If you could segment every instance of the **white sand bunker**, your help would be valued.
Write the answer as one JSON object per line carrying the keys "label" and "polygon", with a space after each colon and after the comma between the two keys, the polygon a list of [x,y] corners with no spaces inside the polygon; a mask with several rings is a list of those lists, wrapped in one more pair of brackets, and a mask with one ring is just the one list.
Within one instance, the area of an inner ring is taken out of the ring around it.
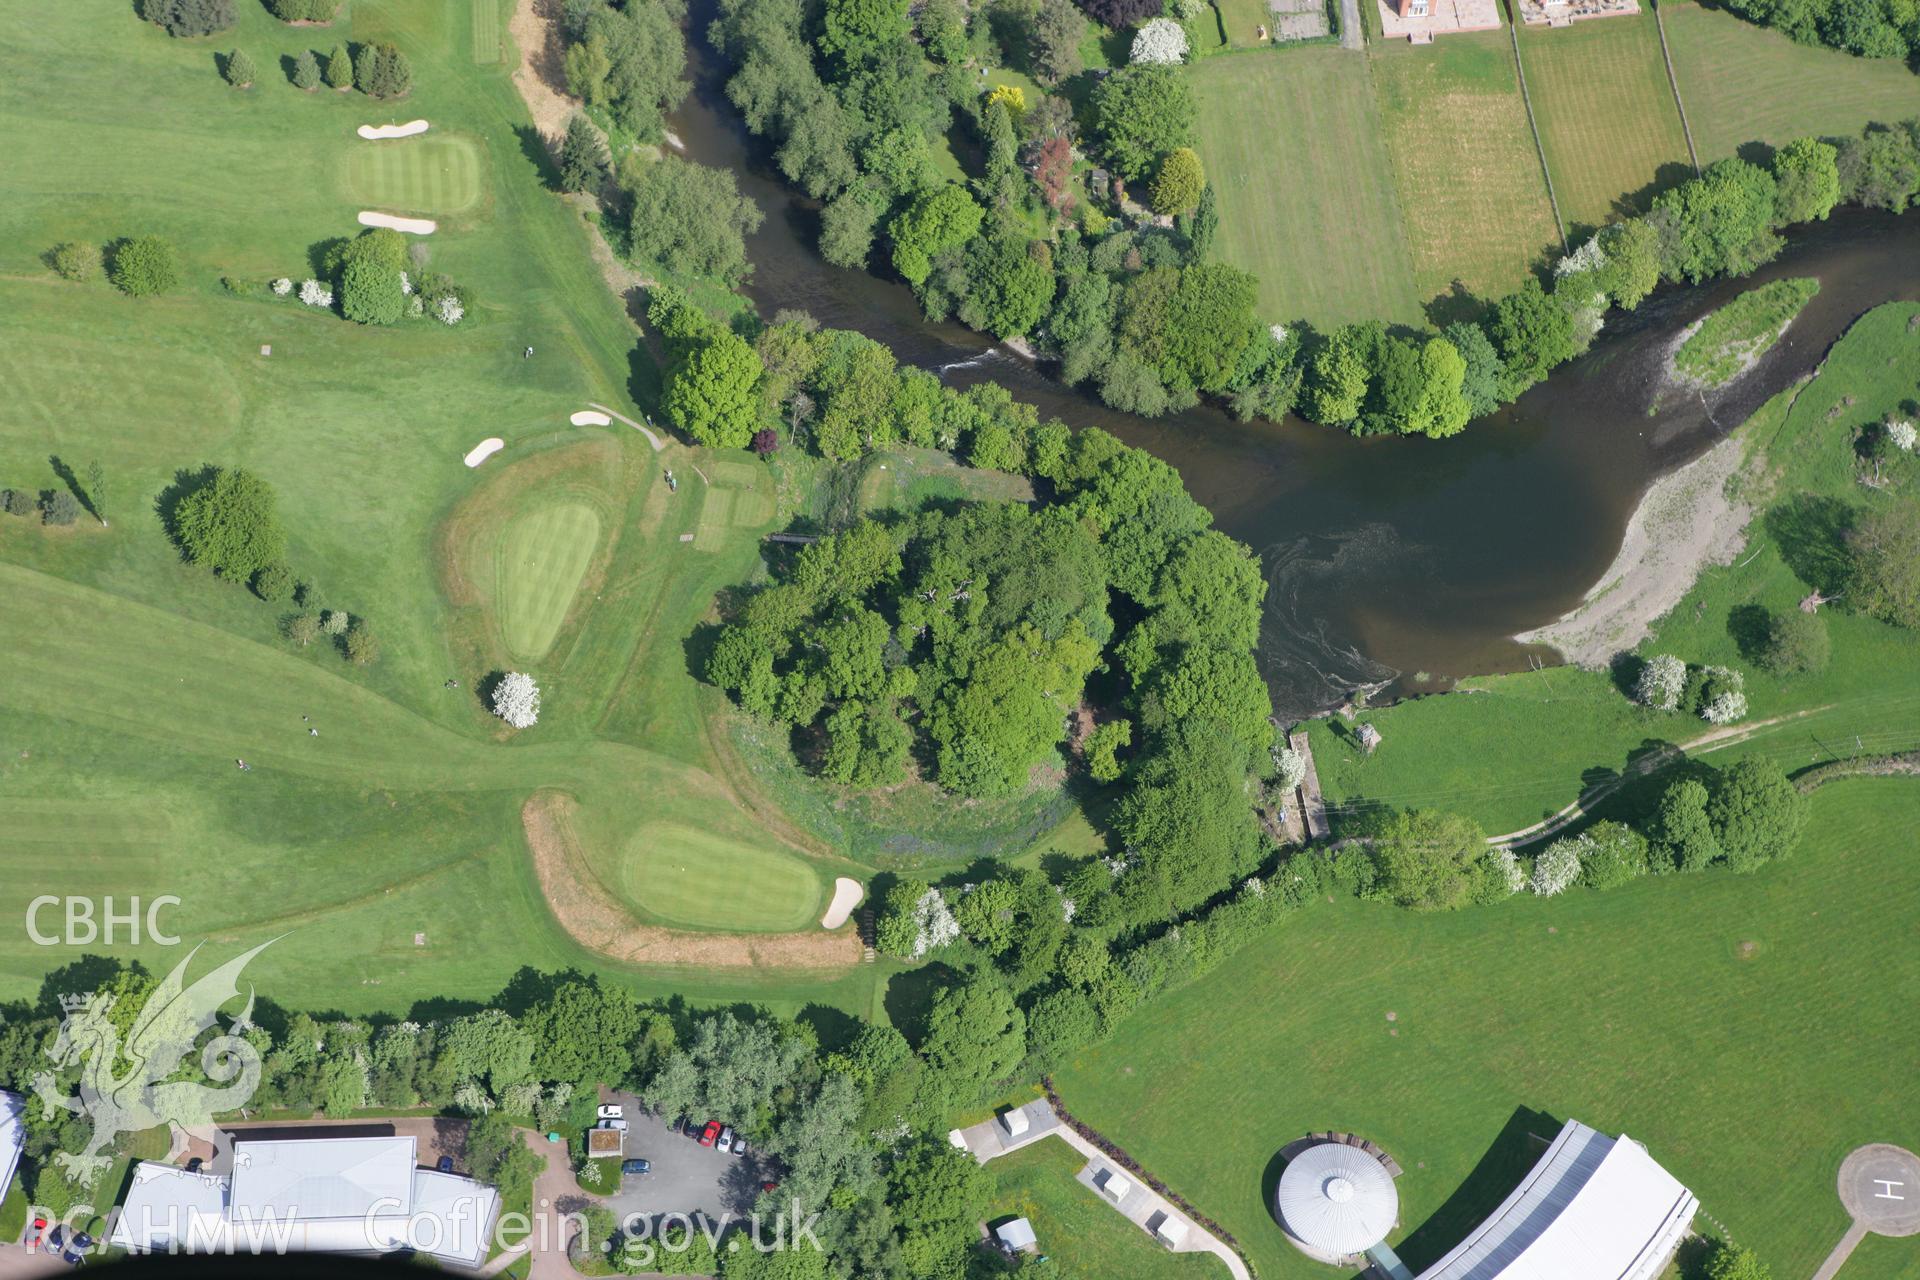
{"label": "white sand bunker", "polygon": [[412,136],[426,132],[429,128],[429,122],[422,118],[404,124],[375,126],[363,125],[356,130],[360,137],[371,140],[396,138]]}
{"label": "white sand bunker", "polygon": [[580,410],[570,415],[570,423],[575,426],[606,426],[611,425],[611,419],[607,414],[591,410]]}
{"label": "white sand bunker", "polygon": [[475,468],[504,447],[503,439],[491,437],[482,441],[465,455],[464,462],[468,468]]}
{"label": "white sand bunker", "polygon": [[835,929],[846,923],[854,909],[865,896],[861,883],[848,877],[837,877],[833,897],[820,923],[823,929]]}
{"label": "white sand bunker", "polygon": [[362,210],[357,217],[358,222],[363,226],[388,228],[398,231],[419,235],[430,235],[437,229],[437,223],[429,219],[403,217]]}

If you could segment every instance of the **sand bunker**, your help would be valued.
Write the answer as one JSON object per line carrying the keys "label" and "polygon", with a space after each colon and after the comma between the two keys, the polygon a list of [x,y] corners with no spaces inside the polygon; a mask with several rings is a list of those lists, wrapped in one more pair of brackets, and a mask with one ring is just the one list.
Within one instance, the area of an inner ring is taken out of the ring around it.
{"label": "sand bunker", "polygon": [[437,223],[430,219],[402,217],[369,211],[361,211],[356,219],[363,226],[387,228],[418,235],[432,234],[437,228]]}
{"label": "sand bunker", "polygon": [[465,455],[464,461],[467,468],[475,468],[504,447],[503,439],[491,437],[482,441]]}
{"label": "sand bunker", "polygon": [[591,410],[581,410],[573,413],[570,418],[571,424],[575,426],[606,426],[611,425],[611,419],[607,414]]}
{"label": "sand bunker", "polygon": [[864,897],[864,890],[859,882],[847,877],[837,877],[835,883],[834,895],[821,921],[822,928],[830,930],[838,928],[847,922],[853,910]]}
{"label": "sand bunker", "polygon": [[371,140],[396,138],[412,136],[426,132],[429,128],[429,122],[423,119],[418,119],[405,124],[376,126],[362,125],[356,130],[360,137]]}

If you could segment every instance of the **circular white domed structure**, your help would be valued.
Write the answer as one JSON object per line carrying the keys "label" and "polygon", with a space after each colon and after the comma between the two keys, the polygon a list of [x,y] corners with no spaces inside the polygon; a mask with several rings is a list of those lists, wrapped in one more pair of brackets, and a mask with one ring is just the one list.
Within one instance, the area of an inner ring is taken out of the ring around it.
{"label": "circular white domed structure", "polygon": [[1398,1196],[1391,1176],[1377,1158],[1362,1149],[1339,1142],[1321,1142],[1299,1153],[1284,1168],[1276,1194],[1276,1209],[1283,1229],[1303,1250],[1328,1262],[1360,1254],[1383,1241],[1397,1220]]}

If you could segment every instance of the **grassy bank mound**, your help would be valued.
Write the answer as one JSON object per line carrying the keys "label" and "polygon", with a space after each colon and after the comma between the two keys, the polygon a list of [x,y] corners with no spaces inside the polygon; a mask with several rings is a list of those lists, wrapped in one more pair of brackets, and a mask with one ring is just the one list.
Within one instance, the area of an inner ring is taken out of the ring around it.
{"label": "grassy bank mound", "polygon": [[1721,386],[1746,371],[1783,336],[1787,327],[1819,290],[1819,281],[1811,278],[1780,279],[1743,294],[1706,317],[1680,345],[1674,355],[1675,372],[1690,382],[1709,387]]}

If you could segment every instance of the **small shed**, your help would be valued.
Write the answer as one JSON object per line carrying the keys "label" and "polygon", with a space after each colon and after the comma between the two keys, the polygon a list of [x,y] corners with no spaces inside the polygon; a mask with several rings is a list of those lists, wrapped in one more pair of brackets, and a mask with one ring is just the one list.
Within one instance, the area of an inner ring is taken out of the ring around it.
{"label": "small shed", "polygon": [[1017,1138],[1027,1133],[1029,1128],[1029,1120],[1025,1107],[1018,1107],[1002,1113],[999,1117],[999,1121],[1006,1134],[1010,1137]]}
{"label": "small shed", "polygon": [[1023,1217],[1010,1220],[994,1229],[995,1236],[1002,1249],[1009,1254],[1037,1250],[1037,1238],[1029,1220]]}
{"label": "small shed", "polygon": [[586,1147],[588,1158],[623,1158],[627,1131],[624,1126],[600,1125],[586,1131]]}
{"label": "small shed", "polygon": [[1148,1225],[1155,1238],[1170,1249],[1177,1249],[1184,1243],[1187,1233],[1187,1222],[1163,1211],[1155,1214],[1149,1220]]}
{"label": "small shed", "polygon": [[1358,739],[1365,751],[1371,754],[1380,745],[1382,738],[1378,730],[1370,723],[1363,723],[1358,726],[1357,733]]}
{"label": "small shed", "polygon": [[1124,1199],[1131,1189],[1130,1181],[1111,1168],[1104,1168],[1095,1175],[1093,1180],[1096,1186],[1101,1192],[1117,1202]]}

